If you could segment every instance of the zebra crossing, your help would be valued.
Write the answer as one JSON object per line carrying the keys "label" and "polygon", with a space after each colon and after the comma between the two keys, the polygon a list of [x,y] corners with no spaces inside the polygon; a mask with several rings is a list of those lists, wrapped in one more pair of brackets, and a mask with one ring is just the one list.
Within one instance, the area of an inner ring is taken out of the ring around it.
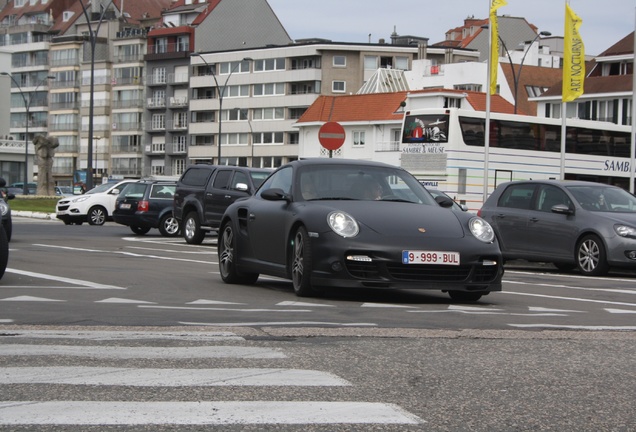
{"label": "zebra crossing", "polygon": [[305,425],[419,425],[425,421],[394,404],[353,400],[338,400],[337,389],[350,388],[356,385],[331,372],[289,367],[289,356],[277,347],[250,346],[247,339],[228,332],[205,332],[47,331],[27,330],[0,333],[0,427],[63,427],[67,430],[79,430],[91,426],[120,426],[133,428],[142,426],[287,425],[301,428]]}

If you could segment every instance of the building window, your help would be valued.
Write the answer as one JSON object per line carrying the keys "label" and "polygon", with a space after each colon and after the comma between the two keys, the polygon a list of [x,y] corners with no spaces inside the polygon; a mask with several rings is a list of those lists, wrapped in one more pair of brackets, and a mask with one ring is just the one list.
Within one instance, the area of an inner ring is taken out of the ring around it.
{"label": "building window", "polygon": [[332,92],[337,93],[344,93],[346,90],[346,82],[344,81],[333,81],[332,84]]}
{"label": "building window", "polygon": [[403,57],[399,56],[395,58],[395,68],[401,70],[408,70],[409,61],[409,57]]}
{"label": "building window", "polygon": [[353,145],[356,146],[364,146],[365,142],[365,132],[363,131],[354,131],[353,134]]}
{"label": "building window", "polygon": [[246,61],[241,60],[241,61],[228,62],[220,63],[219,66],[220,74],[241,73],[249,73],[250,69],[249,60],[244,60]]}
{"label": "building window", "polygon": [[267,84],[254,84],[254,96],[278,95],[284,95],[285,87],[285,83],[271,83]]}
{"label": "building window", "polygon": [[285,57],[275,58],[255,60],[254,63],[254,69],[256,72],[267,71],[281,70],[285,70]]}
{"label": "building window", "polygon": [[256,120],[284,120],[284,107],[277,107],[275,108],[269,108],[253,109],[253,118],[256,122]]}
{"label": "building window", "polygon": [[333,66],[336,67],[346,67],[346,57],[341,55],[337,55],[333,57]]}
{"label": "building window", "polygon": [[186,163],[186,159],[174,159],[172,165],[172,175],[179,176],[185,171]]}
{"label": "building window", "polygon": [[364,56],[364,69],[367,70],[377,70],[378,68],[378,57],[376,56]]}
{"label": "building window", "polygon": [[152,116],[151,125],[153,130],[156,130],[165,129],[165,114],[153,114]]}

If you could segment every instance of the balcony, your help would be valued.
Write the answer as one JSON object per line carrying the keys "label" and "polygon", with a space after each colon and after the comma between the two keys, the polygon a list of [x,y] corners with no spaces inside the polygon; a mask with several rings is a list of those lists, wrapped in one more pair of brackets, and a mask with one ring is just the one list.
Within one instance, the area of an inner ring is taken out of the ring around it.
{"label": "balcony", "polygon": [[166,45],[155,45],[149,48],[152,50],[144,56],[146,61],[162,60],[186,58],[190,57],[191,50],[188,44],[178,43],[171,43]]}
{"label": "balcony", "polygon": [[148,98],[146,107],[150,109],[157,108],[164,108],[166,107],[165,98],[157,97],[155,98]]}
{"label": "balcony", "polygon": [[375,149],[376,152],[388,152],[399,151],[400,149],[399,145],[400,145],[399,141],[378,141],[380,142],[376,142]]}
{"label": "balcony", "polygon": [[188,103],[188,98],[186,97],[180,97],[182,98],[174,97],[170,97],[169,101],[170,101],[169,107],[174,108],[183,107],[187,107]]}
{"label": "balcony", "polygon": [[113,101],[112,108],[116,109],[135,108],[143,108],[143,100],[141,99],[125,99],[123,100],[117,100]]}

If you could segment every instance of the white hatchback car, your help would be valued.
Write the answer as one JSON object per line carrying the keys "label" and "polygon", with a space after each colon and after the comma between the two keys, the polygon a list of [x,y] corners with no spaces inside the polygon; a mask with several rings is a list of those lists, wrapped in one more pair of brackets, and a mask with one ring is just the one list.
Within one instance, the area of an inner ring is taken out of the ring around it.
{"label": "white hatchback car", "polygon": [[117,183],[105,183],[94,188],[82,195],[65,197],[58,201],[56,207],[56,217],[64,222],[66,225],[73,224],[81,225],[83,222],[87,222],[91,225],[103,225],[107,220],[111,220],[115,206],[116,198],[124,185],[138,181],[137,180],[124,180]]}

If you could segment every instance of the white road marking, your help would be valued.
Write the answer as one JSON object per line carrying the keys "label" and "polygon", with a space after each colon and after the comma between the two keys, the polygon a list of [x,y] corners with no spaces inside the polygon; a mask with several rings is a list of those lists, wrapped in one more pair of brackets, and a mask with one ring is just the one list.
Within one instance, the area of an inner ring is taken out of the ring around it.
{"label": "white road marking", "polygon": [[41,297],[27,296],[15,296],[17,297],[12,297],[8,298],[0,299],[0,301],[13,302],[13,301],[18,302],[66,302],[66,300],[61,300],[45,298]]}
{"label": "white road marking", "polygon": [[157,309],[180,310],[190,310],[213,311],[221,311],[244,312],[271,312],[278,313],[285,312],[283,313],[300,312],[312,312],[312,310],[306,309],[249,309],[226,308],[204,307],[196,307],[174,306],[149,306],[141,305],[137,307],[144,308]]}
{"label": "white road marking", "polygon": [[18,338],[24,338],[25,337],[43,339],[56,339],[60,338],[67,339],[94,340],[135,340],[162,339],[186,341],[244,341],[245,339],[231,332],[213,332],[207,331],[203,332],[191,331],[120,331],[110,330],[106,331],[94,330],[79,331],[67,330],[11,330],[11,334]]}
{"label": "white road marking", "polygon": [[199,401],[195,402],[120,402],[98,401],[6,401],[0,403],[0,425],[127,425],[185,425],[292,424],[408,424],[413,425],[425,423],[422,419],[407,412],[393,404],[357,402],[303,402],[267,401],[232,402],[228,401],[214,402]]}
{"label": "white road marking", "polygon": [[377,327],[377,324],[373,323],[345,323],[325,322],[303,321],[297,321],[295,322],[250,322],[228,323],[212,323],[190,322],[179,322],[179,324],[187,325],[200,326],[234,327],[257,326],[294,325],[323,325],[327,326],[358,327],[364,326],[365,327]]}
{"label": "white road marking", "polygon": [[200,304],[202,305],[207,304],[215,304],[219,305],[223,304],[228,305],[244,305],[245,303],[228,302],[222,301],[210,300],[201,299],[190,302],[184,304],[189,304],[193,305]]}
{"label": "white road marking", "polygon": [[34,356],[45,356],[96,357],[108,359],[157,359],[166,358],[179,359],[202,358],[237,358],[264,359],[287,358],[284,354],[277,350],[273,349],[253,347],[225,346],[179,347],[151,347],[77,346],[55,345],[35,345],[5,344],[0,351],[0,356],[23,356],[27,355]]}
{"label": "white road marking", "polygon": [[[600,281],[607,282],[607,277],[601,277],[587,276],[568,274],[570,275],[554,273],[550,273],[550,277],[559,277],[567,279],[597,280]],[[536,276],[538,274],[535,272],[526,272],[522,271],[506,270],[506,274],[511,274],[509,273],[524,275],[532,275]],[[636,279],[630,278],[626,279],[618,278],[613,278],[610,280],[615,281],[636,283]]]}
{"label": "white road marking", "polygon": [[498,312],[499,311],[503,311],[503,309],[475,306],[467,306],[451,305],[447,308],[450,310],[463,311],[478,311],[482,312],[486,310]]}
{"label": "white road marking", "polygon": [[118,303],[123,304],[157,304],[154,302],[144,301],[140,300],[136,300],[120,298],[108,298],[103,300],[95,301],[95,303],[105,303],[114,304]]}
{"label": "white road marking", "polygon": [[311,307],[334,307],[334,305],[324,304],[306,302],[294,301],[284,301],[277,303],[276,306],[292,306]]}
{"label": "white road marking", "polygon": [[588,299],[576,297],[571,297],[557,296],[538,294],[517,292],[507,291],[503,291],[498,294],[512,295],[516,295],[556,299],[570,301],[582,302],[597,303],[617,305],[626,306],[636,307],[636,303],[632,303],[618,302],[603,300]]}
{"label": "white road marking", "polygon": [[188,251],[186,250],[177,250],[161,249],[146,247],[141,247],[127,246],[128,249],[147,250],[156,252],[158,251],[168,253],[187,254],[206,255],[217,255],[216,251],[212,252],[208,248],[197,250]]}
{"label": "white road marking", "polygon": [[480,311],[458,310],[447,310],[410,310],[406,312],[413,313],[458,313],[472,315],[497,315],[520,316],[527,316],[531,317],[544,316],[567,316],[567,314],[547,313],[518,313],[500,312]]}
{"label": "white road marking", "polygon": [[601,331],[632,331],[636,330],[636,326],[596,326],[574,325],[567,325],[545,324],[508,324],[509,326],[521,328],[541,328],[564,329],[578,330]]}
{"label": "white road marking", "polygon": [[629,310],[617,309],[605,308],[606,311],[613,314],[636,314],[636,310]]}
{"label": "white road marking", "polygon": [[24,271],[15,269],[7,268],[6,272],[32,277],[60,282],[63,282],[75,285],[82,285],[82,286],[94,289],[112,289],[125,290],[126,288],[119,287],[111,285],[106,285],[88,281],[55,276],[46,274],[32,272],[28,271]]}
{"label": "white road marking", "polygon": [[13,323],[15,321],[11,319],[0,319],[0,323],[5,324]]}
{"label": "white road marking", "polygon": [[574,313],[588,313],[585,311],[574,310],[564,309],[557,309],[541,307],[534,307],[530,306],[528,310],[535,312],[553,312]]}
{"label": "white road marking", "polygon": [[[527,285],[540,287],[557,288],[562,288],[576,290],[596,292],[604,292],[626,294],[631,294],[636,295],[636,289],[624,289],[602,288],[590,288],[574,286],[551,284],[547,284],[530,282],[518,281],[505,281],[505,283],[520,285]],[[505,290],[501,292],[507,292]]]}
{"label": "white road marking", "polygon": [[349,382],[330,373],[311,370],[272,368],[225,368],[203,369],[124,368],[110,367],[61,367],[14,367],[0,368],[0,384],[52,384],[141,387],[218,386],[351,386]]}
{"label": "white road marking", "polygon": [[123,255],[127,256],[143,258],[149,258],[163,260],[185,262],[205,264],[210,264],[210,261],[203,261],[180,258],[160,256],[161,255],[151,255],[139,254],[131,252],[112,250],[89,249],[85,248],[68,247],[55,245],[38,244],[34,244],[34,246],[56,249],[60,249],[71,250],[76,252],[102,253]]}
{"label": "white road marking", "polygon": [[359,307],[372,308],[414,308],[414,306],[402,305],[389,304],[381,303],[364,303]]}

